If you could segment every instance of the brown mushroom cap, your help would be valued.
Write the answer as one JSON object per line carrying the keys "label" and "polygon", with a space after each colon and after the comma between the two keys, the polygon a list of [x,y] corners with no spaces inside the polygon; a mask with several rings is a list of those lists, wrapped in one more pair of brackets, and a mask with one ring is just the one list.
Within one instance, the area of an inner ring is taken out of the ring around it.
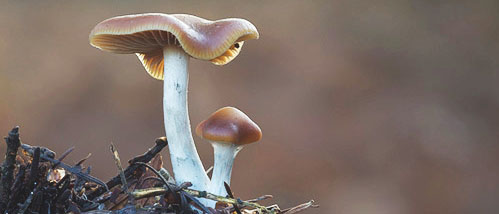
{"label": "brown mushroom cap", "polygon": [[182,47],[184,51],[192,57],[197,59],[208,60],[217,65],[222,65],[226,64],[236,57],[239,53],[245,40],[252,39],[256,39],[260,36],[255,26],[248,21],[243,19],[231,18],[212,21],[186,14],[175,14],[171,15],[158,13],[148,13],[146,14],[128,15],[115,17],[105,20],[94,27],[90,34],[89,39],[92,46],[112,53],[127,54],[136,53],[139,58],[150,75],[157,79],[163,79],[163,47],[169,45],[173,45]]}
{"label": "brown mushroom cap", "polygon": [[234,107],[225,107],[218,110],[207,119],[201,122],[196,128],[196,134],[205,139],[212,141],[232,143],[238,145],[243,145],[255,142],[260,140],[262,136],[261,130],[256,123],[253,122],[246,114]]}

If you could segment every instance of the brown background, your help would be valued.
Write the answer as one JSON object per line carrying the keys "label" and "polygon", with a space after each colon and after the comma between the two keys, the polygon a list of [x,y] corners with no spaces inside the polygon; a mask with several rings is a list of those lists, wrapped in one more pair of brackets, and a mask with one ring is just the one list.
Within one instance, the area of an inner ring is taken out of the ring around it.
{"label": "brown background", "polygon": [[[499,213],[499,85],[498,61],[499,51],[499,2],[494,0],[463,3],[456,1],[275,1],[171,1],[100,1],[56,2],[0,1],[0,134],[4,135],[15,125],[20,125],[23,142],[51,147],[60,154],[72,145],[77,147],[67,160],[73,162],[89,154],[93,154],[87,164],[93,166],[93,174],[105,180],[117,173],[107,145],[112,141],[117,145],[123,160],[143,152],[164,132],[162,122],[162,82],[149,78],[135,56],[108,54],[88,45],[88,35],[93,26],[104,19],[119,15],[145,12],[188,13],[211,19],[241,17],[250,20],[259,30],[261,38],[246,43],[240,55],[231,64],[221,67],[197,60],[191,60],[190,95],[189,99],[191,119],[194,126],[218,108],[229,105],[239,107],[261,126],[265,136],[260,143],[248,146],[238,155],[233,173],[233,188],[238,196],[245,199],[271,193],[283,208],[315,198],[323,207],[306,213],[379,213],[388,214],[411,213]],[[202,159],[207,167],[213,163],[210,145],[195,136]],[[5,146],[2,142],[0,152],[4,154]]]}

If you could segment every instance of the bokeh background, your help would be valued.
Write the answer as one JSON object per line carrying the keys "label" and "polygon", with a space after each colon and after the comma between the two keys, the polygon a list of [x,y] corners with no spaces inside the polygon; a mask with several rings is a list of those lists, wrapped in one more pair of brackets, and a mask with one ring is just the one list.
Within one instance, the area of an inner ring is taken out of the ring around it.
{"label": "bokeh background", "polygon": [[[66,159],[72,163],[92,152],[86,164],[92,166],[93,174],[105,180],[117,173],[108,148],[110,142],[117,144],[123,161],[142,153],[153,144],[155,138],[164,135],[162,120],[162,82],[148,77],[135,55],[118,55],[102,52],[88,45],[88,33],[97,23],[113,16],[145,12],[188,13],[211,19],[238,17],[250,20],[259,30],[261,39],[246,42],[240,55],[230,64],[220,67],[198,60],[190,60],[190,113],[193,126],[222,106],[234,106],[244,111],[261,126],[265,136],[260,143],[248,146],[238,155],[233,173],[232,186],[238,197],[246,199],[270,193],[276,197],[267,204],[277,203],[284,207],[315,199],[322,207],[305,213],[369,213],[373,214],[428,213],[499,213],[499,66],[499,1],[402,1],[390,0],[368,1],[187,1],[0,1],[0,132],[4,137],[14,125],[21,125],[21,137],[25,143],[47,146],[59,153],[74,145],[77,149]],[[195,137],[200,154],[206,167],[212,165],[212,150],[209,144]],[[5,144],[1,143],[0,152],[5,153]]]}

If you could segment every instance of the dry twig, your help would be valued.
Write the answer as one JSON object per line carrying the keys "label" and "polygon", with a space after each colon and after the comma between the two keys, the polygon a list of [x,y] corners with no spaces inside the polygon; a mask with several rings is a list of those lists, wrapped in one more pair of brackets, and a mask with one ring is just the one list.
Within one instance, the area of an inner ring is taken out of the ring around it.
{"label": "dry twig", "polygon": [[0,182],[0,213],[4,213],[7,207],[9,199],[11,187],[14,181],[14,176],[15,162],[17,154],[18,149],[21,144],[19,137],[19,126],[15,126],[9,133],[8,137],[5,137],[5,141],[7,145],[7,148],[5,157],[5,161],[3,162],[1,175]]}

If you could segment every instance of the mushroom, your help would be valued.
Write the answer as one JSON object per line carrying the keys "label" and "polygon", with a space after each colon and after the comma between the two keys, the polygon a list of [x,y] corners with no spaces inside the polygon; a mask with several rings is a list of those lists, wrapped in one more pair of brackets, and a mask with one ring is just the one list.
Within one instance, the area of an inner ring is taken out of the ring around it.
{"label": "mushroom", "polygon": [[261,129],[246,114],[234,107],[225,107],[218,110],[207,119],[201,122],[196,128],[196,134],[204,139],[208,140],[212,145],[214,149],[214,167],[210,184],[207,191],[217,195],[225,196],[227,193],[224,187],[224,182],[230,184],[231,173],[234,160],[237,154],[245,145],[259,141],[262,136]]}
{"label": "mushroom", "polygon": [[254,25],[243,19],[231,18],[213,21],[186,14],[176,14],[172,15],[156,13],[119,16],[105,20],[95,26],[91,32],[89,38],[91,45],[105,51],[121,54],[136,54],[148,73],[153,77],[160,80],[164,80],[164,91],[163,104],[166,135],[169,140],[169,149],[174,175],[178,184],[189,181],[193,183],[193,188],[201,190],[206,188],[209,181],[197,152],[192,136],[187,103],[188,71],[188,61],[190,57],[205,60],[210,60],[213,64],[220,65],[227,64],[238,55],[245,40],[252,39],[257,39],[259,35]]}

